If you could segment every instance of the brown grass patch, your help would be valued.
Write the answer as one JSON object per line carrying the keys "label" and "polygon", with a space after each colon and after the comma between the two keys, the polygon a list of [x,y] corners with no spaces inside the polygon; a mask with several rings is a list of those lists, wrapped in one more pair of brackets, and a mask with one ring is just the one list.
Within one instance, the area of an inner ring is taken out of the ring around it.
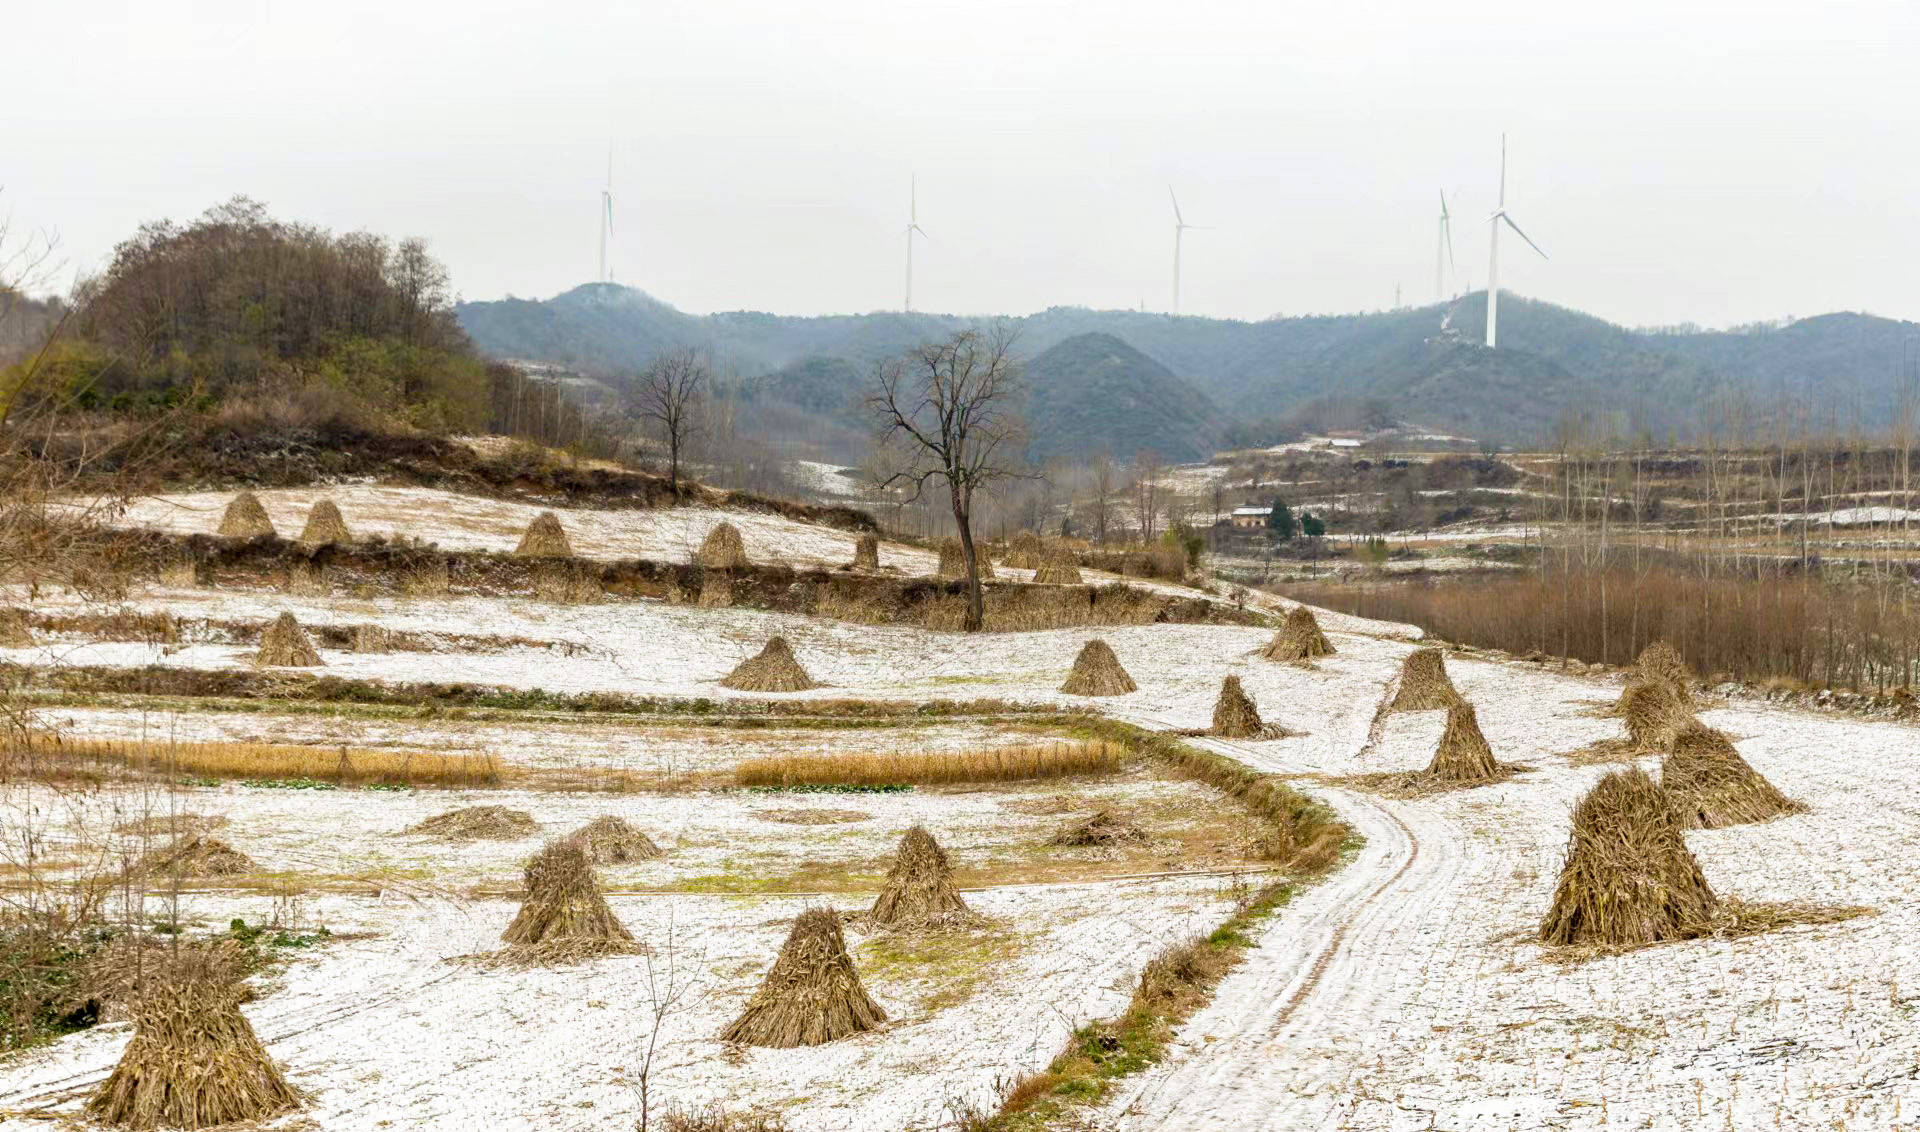
{"label": "brown grass patch", "polygon": [[661,1132],[790,1132],[789,1127],[778,1114],[753,1111],[734,1110],[718,1104],[697,1108],[672,1108],[661,1119]]}
{"label": "brown grass patch", "polygon": [[1124,752],[1117,745],[1102,741],[1077,741],[1046,744],[1026,744],[978,750],[919,754],[865,754],[841,756],[788,756],[745,760],[735,769],[735,781],[741,786],[913,785],[1014,781],[1116,773],[1122,768]]}
{"label": "brown grass patch", "polygon": [[766,809],[754,811],[752,815],[760,820],[788,824],[807,825],[849,824],[870,820],[872,815],[861,811],[841,809],[790,809]]}
{"label": "brown grass patch", "polygon": [[1071,823],[1053,836],[1049,843],[1056,846],[1069,847],[1110,848],[1148,842],[1151,838],[1131,817],[1111,808],[1102,808],[1079,820]]}

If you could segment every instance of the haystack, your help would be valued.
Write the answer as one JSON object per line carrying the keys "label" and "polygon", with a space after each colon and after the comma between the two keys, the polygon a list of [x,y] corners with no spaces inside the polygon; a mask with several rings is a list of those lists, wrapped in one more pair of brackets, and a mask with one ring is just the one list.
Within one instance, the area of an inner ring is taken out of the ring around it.
{"label": "haystack", "polygon": [[571,557],[573,553],[568,536],[558,516],[553,511],[541,511],[529,524],[515,552],[517,556],[534,557]]}
{"label": "haystack", "polygon": [[570,837],[552,841],[527,861],[523,872],[527,893],[516,916],[501,936],[504,943],[518,947],[541,947],[573,956],[633,950],[633,937],[607,905],[593,868],[584,839]]}
{"label": "haystack", "polygon": [[1030,569],[1040,569],[1049,556],[1045,553],[1043,542],[1036,533],[1023,530],[1012,538],[1004,562],[1009,568]]}
{"label": "haystack", "polygon": [[338,507],[332,500],[323,498],[314,503],[308,513],[306,523],[298,540],[302,545],[314,547],[351,542],[351,536]]}
{"label": "haystack", "polygon": [[849,569],[875,571],[879,569],[878,551],[879,541],[877,534],[868,533],[859,535],[856,541],[853,561]]}
{"label": "haystack", "polygon": [[1637,766],[1607,774],[1576,806],[1564,865],[1550,907],[1539,928],[1538,937],[1548,944],[1626,947],[1693,937],[1709,930],[1718,902],[1685,841],[1671,795]]}
{"label": "haystack", "polygon": [[1312,611],[1303,605],[1296,605],[1289,611],[1283,628],[1276,633],[1263,655],[1268,659],[1286,662],[1304,661],[1334,654],[1335,650],[1320,628]]}
{"label": "haystack", "polygon": [[658,845],[643,832],[618,817],[605,815],[589,823],[571,835],[583,844],[593,864],[612,864],[659,858],[664,855]]}
{"label": "haystack", "polygon": [[818,686],[796,659],[784,637],[774,636],[769,640],[760,653],[744,661],[720,682],[722,686],[737,690],[764,692],[787,692],[807,690]]}
{"label": "haystack", "polygon": [[1680,730],[1697,723],[1690,709],[1672,685],[1666,682],[1640,679],[1629,684],[1618,701],[1617,712],[1624,718],[1630,742],[1638,750],[1671,751]]}
{"label": "haystack", "polygon": [[706,536],[698,552],[696,560],[699,565],[710,570],[728,570],[749,566],[742,537],[738,529],[731,522],[722,521],[714,526]]}
{"label": "haystack", "polygon": [[869,924],[899,928],[921,928],[953,925],[972,921],[974,917],[953,884],[952,869],[946,854],[924,827],[916,825],[903,835],[884,887],[868,914]]}
{"label": "haystack", "polygon": [[[958,538],[951,537],[940,540],[938,544],[939,563],[937,573],[938,578],[948,580],[964,579],[966,575],[964,548]],[[976,544],[976,563],[981,580],[995,578],[992,562]]]}
{"label": "haystack", "polygon": [[299,1107],[300,1099],[268,1054],[239,1007],[249,994],[230,964],[216,962],[198,948],[159,962],[129,1006],[135,1032],[112,1073],[87,1102],[87,1115],[105,1124],[138,1129],[165,1127],[197,1129],[269,1118]]}
{"label": "haystack", "polygon": [[1078,562],[1072,552],[1064,549],[1055,549],[1041,560],[1033,579],[1034,583],[1049,584],[1078,585],[1083,581]]}
{"label": "haystack", "polygon": [[731,608],[734,603],[734,581],[731,575],[724,571],[711,570],[704,572],[697,600],[698,606],[702,608]]}
{"label": "haystack", "polygon": [[143,874],[164,874],[192,878],[240,875],[255,871],[255,862],[222,840],[200,832],[178,838],[170,844],[147,852],[134,866],[134,871]]}
{"label": "haystack", "polygon": [[227,505],[217,532],[223,537],[250,538],[276,535],[276,531],[264,507],[251,491],[242,491]]}
{"label": "haystack", "polygon": [[888,1019],[885,1011],[866,993],[846,947],[838,916],[828,908],[813,908],[800,914],[769,973],[740,1016],[721,1033],[722,1041],[775,1048],[817,1045],[875,1029]]}
{"label": "haystack", "polygon": [[312,667],[324,664],[306,632],[290,612],[282,612],[262,633],[255,663],[262,666]]}
{"label": "haystack", "polygon": [[1088,696],[1102,696],[1128,694],[1137,690],[1137,686],[1130,676],[1120,664],[1112,650],[1103,640],[1093,639],[1086,644],[1076,658],[1069,676],[1059,690],[1066,694]]}
{"label": "haystack", "polygon": [[1447,674],[1441,649],[1429,647],[1418,649],[1407,656],[1403,662],[1395,697],[1388,707],[1389,712],[1419,711],[1444,709],[1462,701]]}
{"label": "haystack", "polygon": [[1214,710],[1212,720],[1212,733],[1225,738],[1255,738],[1264,735],[1265,728],[1253,699],[1245,692],[1238,675],[1228,675],[1224,679]]}
{"label": "haystack", "polygon": [[1426,773],[1441,780],[1453,782],[1467,782],[1493,780],[1499,773],[1499,766],[1477,722],[1477,713],[1471,704],[1462,700],[1448,706],[1446,727]]}
{"label": "haystack", "polygon": [[498,806],[474,806],[449,811],[424,820],[404,831],[408,834],[431,836],[446,840],[514,840],[529,836],[539,827],[529,813]]}
{"label": "haystack", "polygon": [[1785,796],[1739,755],[1728,735],[1695,722],[1678,730],[1671,753],[1662,761],[1661,784],[1671,797],[1682,824],[1688,828],[1717,828],[1763,821],[1785,814],[1803,812],[1807,807]]}
{"label": "haystack", "polygon": [[1144,842],[1148,840],[1147,833],[1131,820],[1109,809],[1103,808],[1067,826],[1051,839],[1052,845],[1074,847],[1105,847]]}
{"label": "haystack", "polygon": [[1640,679],[1667,684],[1672,687],[1683,705],[1691,706],[1691,690],[1693,675],[1679,651],[1666,641],[1656,641],[1643,650],[1636,660],[1635,669]]}

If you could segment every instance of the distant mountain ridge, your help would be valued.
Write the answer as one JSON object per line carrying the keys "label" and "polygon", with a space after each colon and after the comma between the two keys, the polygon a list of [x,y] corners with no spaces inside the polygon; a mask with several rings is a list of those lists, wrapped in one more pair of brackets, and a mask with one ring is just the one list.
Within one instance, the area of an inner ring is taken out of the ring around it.
{"label": "distant mountain ridge", "polygon": [[[1628,329],[1567,308],[1503,294],[1500,350],[1483,349],[1484,292],[1448,304],[1364,314],[1278,318],[1255,322],[1063,307],[1009,320],[1030,367],[1041,367],[1049,393],[1035,405],[1053,414],[1047,448],[1065,454],[1103,448],[1125,455],[1141,414],[1162,414],[1159,453],[1194,452],[1321,398],[1367,399],[1384,403],[1396,417],[1463,435],[1509,442],[1544,440],[1568,412],[1605,413],[1618,428],[1660,434],[1689,432],[1701,423],[1702,407],[1724,390],[1762,400],[1785,397],[1887,404],[1920,365],[1920,324],[1849,313],[1825,315],[1776,327],[1693,333]],[[514,299],[461,304],[457,316],[482,351],[497,357],[558,362],[587,373],[631,374],[662,349],[691,345],[708,350],[722,369],[753,380],[758,396],[856,424],[858,413],[848,408],[880,359],[983,320],[918,312],[812,317],[745,312],[692,316],[628,287],[592,283],[544,301]],[[1105,381],[1141,398],[1133,413],[1095,412]],[[1102,339],[1044,362],[1053,347],[1089,335]]]}

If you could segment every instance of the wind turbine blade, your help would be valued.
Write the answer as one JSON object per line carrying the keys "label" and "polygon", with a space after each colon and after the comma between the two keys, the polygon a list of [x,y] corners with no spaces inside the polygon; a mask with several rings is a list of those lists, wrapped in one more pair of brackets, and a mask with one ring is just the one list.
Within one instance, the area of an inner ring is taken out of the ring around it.
{"label": "wind turbine blade", "polygon": [[1169,194],[1176,217],[1176,223],[1180,226],[1185,226],[1184,221],[1178,206],[1177,198],[1171,185],[1169,185]]}
{"label": "wind turbine blade", "polygon": [[1440,219],[1444,222],[1449,219],[1449,213],[1443,189],[1439,192],[1441,212]]}
{"label": "wind turbine blade", "polygon": [[918,234],[923,238],[931,239],[926,232],[917,223],[910,225],[911,231]]}
{"label": "wind turbine blade", "polygon": [[1451,240],[1451,228],[1449,219],[1443,211],[1442,220],[1442,228],[1445,238],[1449,271],[1458,270]]}
{"label": "wind turbine blade", "polygon": [[613,199],[610,192],[603,195],[606,220],[609,233],[613,232],[614,226]]}
{"label": "wind turbine blade", "polygon": [[1545,252],[1521,230],[1517,224],[1503,211],[1499,216],[1517,234],[1544,259],[1549,258]]}

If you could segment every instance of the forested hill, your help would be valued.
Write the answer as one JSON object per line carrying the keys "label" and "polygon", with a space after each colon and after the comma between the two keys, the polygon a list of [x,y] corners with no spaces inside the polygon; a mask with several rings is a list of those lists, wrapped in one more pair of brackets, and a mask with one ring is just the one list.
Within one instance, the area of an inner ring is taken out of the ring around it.
{"label": "forested hill", "polygon": [[[1083,335],[1109,335],[1200,393],[1210,402],[1167,426],[1178,433],[1166,447],[1204,447],[1216,434],[1230,442],[1253,442],[1299,423],[1302,408],[1338,401],[1372,403],[1398,419],[1462,434],[1506,441],[1541,440],[1567,412],[1605,412],[1621,427],[1661,434],[1690,432],[1718,390],[1744,390],[1759,402],[1818,390],[1821,402],[1884,404],[1912,375],[1920,325],[1856,314],[1827,315],[1778,326],[1719,332],[1635,331],[1565,308],[1503,294],[1500,350],[1483,349],[1484,292],[1454,303],[1370,314],[1277,318],[1253,322],[1063,307],[1008,321],[1020,331],[1020,349],[1035,362],[1054,346]],[[707,349],[721,368],[750,378],[778,374],[781,403],[807,401],[810,374],[843,386],[882,358],[979,320],[947,315],[889,312],[850,316],[792,317],[750,312],[691,316],[631,288],[593,283],[544,301],[509,300],[461,304],[457,317],[479,347],[495,357],[559,362],[590,373],[634,372],[662,348],[690,345]],[[1127,450],[1120,435],[1076,434],[1058,438],[1062,450]],[[1051,372],[1049,383],[1071,385],[1072,373]]]}

